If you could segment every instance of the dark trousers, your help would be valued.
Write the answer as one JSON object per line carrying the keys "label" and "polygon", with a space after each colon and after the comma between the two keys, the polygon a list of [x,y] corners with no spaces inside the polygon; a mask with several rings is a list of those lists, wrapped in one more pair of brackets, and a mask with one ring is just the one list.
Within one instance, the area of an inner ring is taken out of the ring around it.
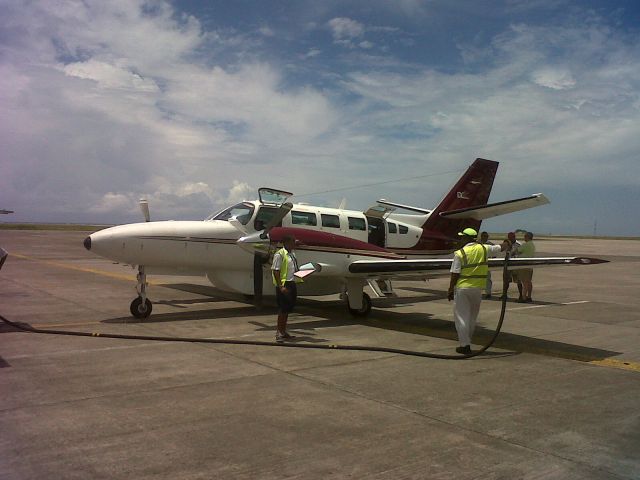
{"label": "dark trousers", "polygon": [[288,281],[284,283],[287,290],[286,293],[281,292],[280,288],[276,286],[276,299],[278,307],[280,312],[288,314],[292,312],[295,306],[297,298],[297,287],[295,281]]}

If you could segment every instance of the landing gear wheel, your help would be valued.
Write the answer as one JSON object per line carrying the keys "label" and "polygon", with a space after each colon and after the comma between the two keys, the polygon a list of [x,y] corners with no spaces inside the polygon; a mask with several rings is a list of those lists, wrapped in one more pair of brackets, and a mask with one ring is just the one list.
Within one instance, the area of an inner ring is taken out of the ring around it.
{"label": "landing gear wheel", "polygon": [[152,302],[148,299],[145,300],[144,305],[141,297],[138,297],[132,301],[130,307],[130,312],[135,318],[144,319],[149,317],[152,311]]}
{"label": "landing gear wheel", "polygon": [[367,316],[370,312],[372,307],[372,303],[369,295],[363,292],[362,305],[361,309],[354,309],[350,307],[348,301],[348,296],[347,299],[347,306],[350,313],[355,316]]}

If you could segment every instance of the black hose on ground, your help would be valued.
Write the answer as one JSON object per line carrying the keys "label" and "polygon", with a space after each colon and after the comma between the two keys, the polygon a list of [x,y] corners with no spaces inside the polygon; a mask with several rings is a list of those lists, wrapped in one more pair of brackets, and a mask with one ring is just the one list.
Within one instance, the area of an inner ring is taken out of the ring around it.
{"label": "black hose on ground", "polygon": [[439,359],[460,360],[474,357],[480,355],[492,346],[500,332],[504,319],[506,309],[507,269],[509,254],[507,251],[503,269],[503,291],[499,321],[491,340],[479,350],[469,354],[449,355],[384,347],[349,345],[328,345],[285,343],[247,340],[180,337],[171,337],[136,335],[129,335],[105,333],[97,333],[47,329],[41,329],[10,321],[0,314],[0,320],[18,330],[30,333],[105,338],[153,341],[199,343],[245,345],[331,350],[347,350],[392,353],[404,355]]}

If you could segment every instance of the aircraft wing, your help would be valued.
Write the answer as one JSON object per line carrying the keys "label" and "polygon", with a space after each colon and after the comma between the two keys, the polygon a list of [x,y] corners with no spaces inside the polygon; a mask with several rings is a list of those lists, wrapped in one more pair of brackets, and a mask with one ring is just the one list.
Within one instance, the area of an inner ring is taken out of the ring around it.
{"label": "aircraft wing", "polygon": [[489,218],[535,207],[551,203],[543,193],[538,193],[527,197],[484,205],[466,208],[462,209],[445,211],[440,213],[440,216],[452,219],[468,219],[483,220]]}
{"label": "aircraft wing", "polygon": [[[453,259],[420,259],[418,260],[358,260],[351,263],[348,268],[350,276],[365,277],[414,277],[418,276],[429,277],[448,275]],[[509,260],[508,270],[513,270],[517,269],[550,266],[589,265],[603,263],[607,263],[607,260],[587,257],[537,257],[533,258],[515,258]],[[490,258],[488,261],[490,269],[503,268],[504,264],[504,258]]]}

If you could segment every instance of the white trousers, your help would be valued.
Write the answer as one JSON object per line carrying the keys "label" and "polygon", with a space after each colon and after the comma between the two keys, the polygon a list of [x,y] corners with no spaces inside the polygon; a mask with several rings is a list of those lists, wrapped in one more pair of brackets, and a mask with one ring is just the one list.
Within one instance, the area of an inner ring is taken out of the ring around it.
{"label": "white trousers", "polygon": [[491,276],[491,271],[488,271],[487,274],[487,280],[486,284],[485,293],[490,295],[492,292],[492,286],[493,284]]}
{"label": "white trousers", "polygon": [[454,319],[459,341],[461,346],[466,346],[471,344],[471,338],[475,329],[476,321],[479,313],[482,296],[482,288],[455,288],[454,295]]}

